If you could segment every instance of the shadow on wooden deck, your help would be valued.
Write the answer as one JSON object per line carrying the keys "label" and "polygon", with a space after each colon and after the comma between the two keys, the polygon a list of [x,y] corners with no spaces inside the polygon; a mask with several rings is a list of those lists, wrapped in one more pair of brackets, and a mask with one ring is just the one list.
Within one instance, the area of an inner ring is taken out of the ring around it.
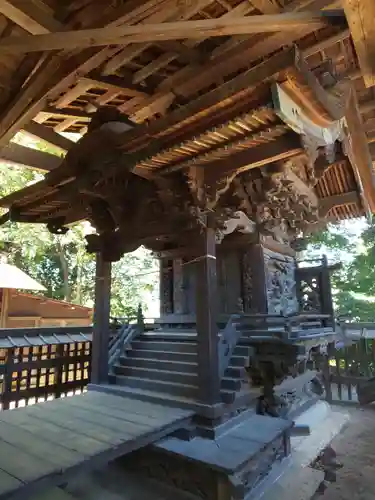
{"label": "shadow on wooden deck", "polygon": [[25,499],[47,487],[60,485],[76,471],[88,471],[164,437],[188,424],[194,412],[159,405],[93,391],[84,394],[56,400],[33,406],[0,412],[0,499]]}

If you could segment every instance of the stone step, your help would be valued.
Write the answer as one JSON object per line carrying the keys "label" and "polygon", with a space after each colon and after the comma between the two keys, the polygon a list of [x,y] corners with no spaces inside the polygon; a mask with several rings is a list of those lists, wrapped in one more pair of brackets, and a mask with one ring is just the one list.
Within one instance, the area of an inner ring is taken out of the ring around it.
{"label": "stone step", "polygon": [[[119,364],[126,366],[137,367],[141,368],[152,369],[167,370],[172,372],[191,373],[198,374],[198,366],[197,362],[193,362],[177,361],[161,359],[134,357],[126,356],[128,357],[122,356],[119,360]],[[241,369],[240,368],[236,368],[237,371],[232,371],[227,373],[228,376],[237,376],[233,373],[239,373]]]}
{"label": "stone step", "polygon": [[236,391],[223,389],[221,391],[221,399],[223,403],[227,404],[231,404],[235,401],[236,397]]}
{"label": "stone step", "polygon": [[242,356],[232,355],[231,359],[230,360],[230,366],[234,368],[241,368],[245,367],[248,363],[249,359],[249,356]]}
{"label": "stone step", "polygon": [[197,353],[173,352],[165,351],[161,351],[142,349],[137,349],[133,347],[127,351],[127,356],[124,358],[138,358],[158,360],[168,361],[175,362],[197,362]]}
{"label": "stone step", "polygon": [[190,330],[186,329],[178,329],[174,330],[165,330],[159,331],[157,330],[143,333],[136,338],[139,340],[158,340],[165,341],[176,340],[178,341],[191,340],[195,341],[197,336],[197,332],[191,329]]}
{"label": "stone step", "polygon": [[221,389],[226,390],[231,390],[236,391],[240,390],[242,386],[242,382],[241,379],[236,378],[224,377],[221,381]]}
{"label": "stone step", "polygon": [[240,367],[234,366],[229,366],[225,371],[225,377],[236,378],[243,380],[247,380],[247,374],[245,368],[241,366]]}
{"label": "stone step", "polygon": [[189,398],[196,398],[198,390],[197,386],[178,383],[156,380],[145,378],[141,378],[134,376],[130,376],[116,375],[116,384],[137,389],[152,391]]}
{"label": "stone step", "polygon": [[190,385],[198,385],[198,377],[197,373],[193,373],[179,372],[167,370],[141,367],[134,366],[118,365],[118,364],[114,366],[114,370],[115,374],[159,381],[171,382],[176,383]]}
{"label": "stone step", "polygon": [[134,349],[148,350],[169,352],[186,353],[197,353],[197,343],[193,342],[156,341],[150,340],[136,340],[132,342],[131,347]]}
{"label": "stone step", "polygon": [[247,359],[250,355],[249,347],[245,346],[238,345],[234,348],[233,352],[233,356],[240,356],[247,357]]}

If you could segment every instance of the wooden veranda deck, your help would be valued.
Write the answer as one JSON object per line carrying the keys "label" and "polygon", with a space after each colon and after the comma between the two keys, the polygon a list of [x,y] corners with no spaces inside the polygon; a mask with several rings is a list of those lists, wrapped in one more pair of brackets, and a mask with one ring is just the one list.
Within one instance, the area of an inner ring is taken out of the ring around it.
{"label": "wooden veranda deck", "polygon": [[87,393],[15,410],[0,412],[0,499],[14,499],[29,498],[25,495],[35,494],[50,486],[61,485],[72,472],[91,469],[144,446],[163,437],[184,426],[190,419],[192,415],[191,411],[172,408],[93,391]]}

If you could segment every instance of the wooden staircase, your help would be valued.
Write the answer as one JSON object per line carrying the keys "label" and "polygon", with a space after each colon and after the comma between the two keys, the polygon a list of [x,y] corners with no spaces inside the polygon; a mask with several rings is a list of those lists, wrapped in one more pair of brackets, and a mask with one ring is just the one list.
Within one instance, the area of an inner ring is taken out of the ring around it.
{"label": "wooden staircase", "polygon": [[[147,332],[139,335],[128,345],[124,349],[113,366],[113,373],[111,377],[111,382],[121,386],[130,392],[139,391],[143,393],[164,394],[170,397],[186,398],[192,400],[198,400],[198,373],[196,331],[173,332],[166,330],[158,332]],[[236,398],[244,394],[248,387],[245,368],[248,364],[251,350],[248,346],[236,346],[231,354],[228,365],[221,380],[221,398],[223,403],[228,404],[234,403]]]}
{"label": "wooden staircase", "polygon": [[[178,403],[186,406],[191,402],[199,402],[198,355],[197,333],[192,323],[174,325],[149,325],[142,334],[134,327],[128,326],[128,331],[121,336],[121,346],[111,364],[110,383],[120,387],[122,392],[131,397],[165,401],[169,404]],[[296,340],[332,333],[332,328],[324,328],[321,315],[311,315],[306,319],[304,315],[291,318],[268,315],[233,315],[219,333],[219,371],[221,378],[221,402],[235,409],[241,407],[242,403],[258,397],[261,392],[259,388],[250,386],[246,367],[250,366],[250,356],[267,360],[271,355],[287,363],[291,354],[296,355],[304,353],[304,348],[295,344]]]}

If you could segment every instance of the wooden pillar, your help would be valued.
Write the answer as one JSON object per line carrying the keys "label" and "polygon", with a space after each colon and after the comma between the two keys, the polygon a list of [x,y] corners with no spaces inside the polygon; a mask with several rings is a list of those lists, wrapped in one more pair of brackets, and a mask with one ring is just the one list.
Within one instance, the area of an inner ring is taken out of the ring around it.
{"label": "wooden pillar", "polygon": [[327,256],[325,254],[322,259],[322,266],[320,288],[321,297],[322,313],[331,315],[332,319],[331,321],[328,321],[326,326],[331,326],[334,316],[333,301],[331,283],[330,274],[330,270],[328,264]]}
{"label": "wooden pillar", "polygon": [[267,279],[263,249],[262,244],[252,244],[250,250],[252,265],[252,311],[255,313],[260,313],[264,314],[268,313]]}
{"label": "wooden pillar", "polygon": [[104,261],[101,253],[97,253],[96,261],[95,303],[94,312],[94,322],[92,348],[91,382],[97,384],[108,382],[108,351],[109,337],[110,315],[111,272],[111,262]]}
{"label": "wooden pillar", "polygon": [[0,298],[0,328],[6,328],[7,326],[8,313],[10,296],[10,289],[6,288],[2,288],[4,289],[1,289]]}
{"label": "wooden pillar", "polygon": [[185,305],[184,282],[184,274],[183,259],[178,258],[173,260],[173,310],[174,314],[185,314]]}
{"label": "wooden pillar", "polygon": [[160,261],[160,276],[159,280],[160,288],[160,312],[161,316],[166,315],[173,314],[173,262],[168,259],[162,258]]}
{"label": "wooden pillar", "polygon": [[216,264],[216,249],[215,232],[213,228],[208,227],[198,234],[200,252],[197,262],[195,263],[196,271],[196,323],[197,333],[198,355],[199,398],[202,403],[211,405],[220,402],[220,390],[218,341],[217,308],[217,287]]}

